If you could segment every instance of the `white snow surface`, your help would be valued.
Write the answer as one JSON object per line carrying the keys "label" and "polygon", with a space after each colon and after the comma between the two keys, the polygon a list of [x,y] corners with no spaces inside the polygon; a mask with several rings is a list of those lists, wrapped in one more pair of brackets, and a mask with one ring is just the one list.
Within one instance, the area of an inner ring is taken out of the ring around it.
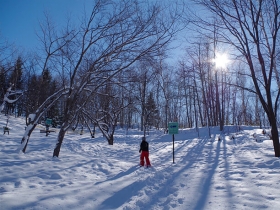
{"label": "white snow surface", "polygon": [[[217,210],[236,209],[261,209],[278,210],[280,205],[280,159],[274,156],[272,141],[266,136],[261,134],[261,128],[242,126],[242,130],[238,133],[235,126],[225,128],[220,141],[218,141],[218,128],[211,128],[211,135],[209,139],[208,128],[200,128],[199,133],[194,129],[181,130],[175,136],[175,160],[173,164],[173,152],[172,135],[165,134],[161,131],[152,130],[147,137],[150,147],[151,168],[139,167],[139,146],[143,132],[137,130],[117,130],[114,145],[108,145],[104,137],[100,133],[96,133],[96,138],[91,138],[89,133],[68,132],[63,142],[59,158],[53,158],[52,155],[58,132],[52,132],[47,138],[44,133],[39,133],[42,127],[38,126],[32,134],[25,154],[17,152],[22,137],[24,133],[25,121],[19,118],[10,117],[8,126],[11,130],[9,135],[0,133],[0,210],[44,210],[64,209],[93,210],[111,209],[128,210],[147,209],[152,210],[173,209],[186,210],[213,209]],[[0,120],[1,129],[5,126],[6,120],[5,116],[1,115]],[[261,136],[262,141],[256,141],[253,136],[255,132],[260,139]],[[231,139],[233,133],[235,138]]]}

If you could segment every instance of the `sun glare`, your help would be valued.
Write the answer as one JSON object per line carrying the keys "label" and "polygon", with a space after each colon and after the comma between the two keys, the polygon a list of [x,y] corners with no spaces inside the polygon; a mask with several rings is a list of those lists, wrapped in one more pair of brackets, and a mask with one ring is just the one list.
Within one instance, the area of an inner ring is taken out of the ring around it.
{"label": "sun glare", "polygon": [[215,64],[216,68],[221,68],[225,69],[226,68],[228,63],[229,63],[229,58],[228,60],[227,54],[217,54],[215,59],[213,59],[213,61]]}

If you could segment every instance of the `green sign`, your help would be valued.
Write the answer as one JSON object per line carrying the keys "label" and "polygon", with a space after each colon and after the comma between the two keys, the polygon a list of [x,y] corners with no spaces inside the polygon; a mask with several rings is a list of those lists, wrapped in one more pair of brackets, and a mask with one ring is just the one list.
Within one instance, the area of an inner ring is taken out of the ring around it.
{"label": "green sign", "polygon": [[168,127],[168,133],[171,134],[178,134],[178,129],[179,125],[178,127],[178,122],[169,122]]}
{"label": "green sign", "polygon": [[52,123],[52,119],[48,119],[47,117],[45,124],[47,125],[51,125]]}

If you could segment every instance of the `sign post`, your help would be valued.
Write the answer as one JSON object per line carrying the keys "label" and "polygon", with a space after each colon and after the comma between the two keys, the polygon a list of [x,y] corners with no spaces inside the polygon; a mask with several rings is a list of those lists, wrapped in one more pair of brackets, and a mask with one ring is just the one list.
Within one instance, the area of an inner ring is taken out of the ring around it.
{"label": "sign post", "polygon": [[174,134],[178,134],[178,122],[169,122],[168,127],[168,133],[171,134],[172,134],[173,138],[172,137],[173,141],[173,163],[175,163],[175,155],[174,148],[175,150],[174,145],[174,143],[175,139]]}
{"label": "sign post", "polygon": [[45,122],[46,125],[50,126],[52,123],[52,119],[47,118]]}

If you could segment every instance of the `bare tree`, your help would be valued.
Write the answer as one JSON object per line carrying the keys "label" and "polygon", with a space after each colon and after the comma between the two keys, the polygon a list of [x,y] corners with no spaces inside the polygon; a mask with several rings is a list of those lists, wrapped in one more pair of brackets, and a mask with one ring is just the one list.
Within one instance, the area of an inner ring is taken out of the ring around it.
{"label": "bare tree", "polygon": [[[43,31],[43,41],[46,51],[46,58],[42,69],[60,67],[63,84],[59,90],[55,98],[49,98],[44,102],[50,105],[62,97],[65,97],[64,115],[53,156],[58,157],[60,150],[66,131],[80,114],[93,95],[110,80],[118,75],[118,74],[131,66],[138,60],[146,55],[155,56],[160,48],[168,43],[177,29],[175,26],[175,19],[167,20],[161,16],[163,8],[155,4],[143,4],[137,1],[125,0],[117,2],[102,0],[97,0],[94,5],[90,14],[85,16],[79,29],[71,29],[67,27],[61,37],[48,31]],[[37,109],[33,125],[25,131],[28,135],[24,135],[22,142],[26,147],[27,139],[39,119],[49,106],[42,109]],[[44,36],[48,36],[52,39],[45,39]],[[64,60],[59,65],[58,60]],[[54,61],[57,65],[53,65]]]}
{"label": "bare tree", "polygon": [[[278,100],[280,92],[279,88],[273,86],[274,78],[279,76],[275,72],[276,47],[278,46],[278,40],[280,23],[279,2],[278,0],[261,0],[257,1],[253,0],[233,0],[229,1],[219,0],[194,0],[207,8],[220,22],[216,27],[219,27],[218,32],[221,37],[219,41],[231,45],[241,54],[238,58],[246,62],[249,69],[250,75],[254,85],[255,90],[250,90],[257,94],[270,122],[275,155],[276,157],[280,156],[279,136],[277,128],[277,114]],[[208,22],[207,24],[213,27],[211,23]],[[202,22],[206,24],[205,18]]]}

